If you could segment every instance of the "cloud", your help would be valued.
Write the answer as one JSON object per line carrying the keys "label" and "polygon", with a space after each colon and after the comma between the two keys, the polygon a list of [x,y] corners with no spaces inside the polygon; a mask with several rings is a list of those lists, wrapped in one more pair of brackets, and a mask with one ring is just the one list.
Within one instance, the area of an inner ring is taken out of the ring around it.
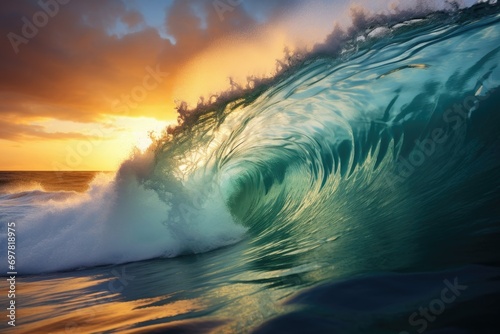
{"label": "cloud", "polygon": [[0,139],[15,141],[38,140],[76,140],[81,139],[92,140],[94,139],[99,140],[103,137],[95,136],[91,136],[77,132],[47,132],[43,126],[31,124],[22,124],[5,121],[0,121]]}
{"label": "cloud", "polygon": [[[222,20],[212,0],[177,0],[155,8],[166,13],[165,28],[176,42],[162,37],[158,28],[149,26],[143,14],[133,6],[133,1],[120,0],[98,1],[71,1],[67,4],[59,4],[55,15],[48,17],[46,24],[30,26],[33,22],[45,23],[39,20],[45,15],[37,1],[7,1],[0,12],[0,29],[2,54],[0,60],[0,95],[4,103],[0,108],[0,116],[15,118],[9,130],[4,122],[2,138],[53,137],[57,135],[42,135],[39,129],[23,125],[40,118],[50,118],[83,122],[96,122],[110,115],[116,115],[121,112],[112,106],[143,82],[147,67],[161,66],[162,71],[169,73],[169,77],[154,90],[148,91],[139,108],[130,108],[125,116],[142,116],[170,119],[175,118],[173,99],[182,97],[172,95],[184,65],[225,36],[247,33],[253,29],[282,15],[284,6],[291,7],[297,1],[247,1],[226,11]],[[33,28],[30,37],[23,33]],[[43,3],[52,3],[56,0],[42,0]],[[158,6],[158,1],[151,4]]]}
{"label": "cloud", "polygon": [[133,28],[145,23],[143,16],[140,12],[136,11],[130,11],[132,12],[127,12],[121,19],[129,28]]}

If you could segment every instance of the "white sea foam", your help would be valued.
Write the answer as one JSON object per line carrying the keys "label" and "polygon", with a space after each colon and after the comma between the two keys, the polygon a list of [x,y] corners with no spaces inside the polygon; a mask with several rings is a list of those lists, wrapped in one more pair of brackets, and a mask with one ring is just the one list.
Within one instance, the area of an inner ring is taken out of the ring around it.
{"label": "white sea foam", "polygon": [[[149,189],[139,182],[136,174],[140,168],[140,164],[129,161],[113,179],[103,176],[98,177],[92,183],[86,193],[74,195],[61,201],[48,201],[42,205],[26,206],[23,219],[16,221],[17,272],[22,274],[59,271],[101,265],[122,263],[160,257],[171,257],[183,254],[204,252],[236,242],[242,238],[245,229],[233,222],[232,218],[220,196],[216,193],[206,196],[203,207],[194,207],[188,198],[179,205],[181,209],[173,210],[172,204],[161,200],[157,191]],[[3,252],[0,257],[2,267],[8,263]],[[171,193],[170,198],[174,201],[176,194]],[[2,231],[2,239],[6,238],[6,231]],[[8,271],[3,267],[1,272]],[[132,164],[136,169],[130,168]]]}

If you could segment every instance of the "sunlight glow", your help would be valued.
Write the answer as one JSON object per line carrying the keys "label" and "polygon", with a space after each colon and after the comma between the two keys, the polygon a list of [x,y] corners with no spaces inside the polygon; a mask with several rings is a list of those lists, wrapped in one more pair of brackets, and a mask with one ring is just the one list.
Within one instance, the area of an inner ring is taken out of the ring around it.
{"label": "sunlight glow", "polygon": [[117,136],[121,143],[122,147],[129,151],[135,148],[139,149],[142,153],[146,151],[152,143],[150,133],[156,138],[160,137],[162,133],[171,122],[164,121],[160,121],[156,119],[143,117],[138,118],[132,117],[116,117],[114,123],[120,130],[120,134]]}

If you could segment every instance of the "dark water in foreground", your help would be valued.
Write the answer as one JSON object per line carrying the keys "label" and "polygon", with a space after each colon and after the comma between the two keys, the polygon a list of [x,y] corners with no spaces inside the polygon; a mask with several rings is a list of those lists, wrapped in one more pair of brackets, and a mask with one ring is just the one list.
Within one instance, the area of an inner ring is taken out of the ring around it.
{"label": "dark water in foreground", "polygon": [[[16,329],[8,328],[5,320],[0,324],[2,331],[16,333],[83,333],[106,332],[133,333],[195,332],[323,333],[498,333],[500,308],[500,128],[499,99],[500,75],[500,18],[497,4],[450,14],[436,13],[426,18],[361,32],[338,56],[312,55],[263,90],[219,109],[209,110],[170,136],[158,141],[148,152],[125,161],[117,175],[80,173],[0,173],[0,215],[2,247],[7,239],[7,223],[16,222]],[[0,272],[7,273],[7,252],[0,251]],[[1,304],[9,302],[2,291]]]}

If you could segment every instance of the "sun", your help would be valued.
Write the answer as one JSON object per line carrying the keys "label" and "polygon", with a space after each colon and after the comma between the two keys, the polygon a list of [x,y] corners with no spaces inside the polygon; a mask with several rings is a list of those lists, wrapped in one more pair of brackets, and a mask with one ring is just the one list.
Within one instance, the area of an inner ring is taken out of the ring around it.
{"label": "sun", "polygon": [[120,129],[120,141],[119,141],[121,148],[126,149],[135,148],[143,153],[152,145],[151,133],[154,138],[160,138],[166,127],[173,123],[170,121],[164,121],[153,118],[139,117],[114,117],[113,124]]}
{"label": "sun", "polygon": [[[135,132],[135,137],[136,137],[134,146],[142,153],[146,152],[147,149],[151,146],[152,142],[152,140],[149,134],[149,132]],[[152,133],[156,134],[156,131]]]}

